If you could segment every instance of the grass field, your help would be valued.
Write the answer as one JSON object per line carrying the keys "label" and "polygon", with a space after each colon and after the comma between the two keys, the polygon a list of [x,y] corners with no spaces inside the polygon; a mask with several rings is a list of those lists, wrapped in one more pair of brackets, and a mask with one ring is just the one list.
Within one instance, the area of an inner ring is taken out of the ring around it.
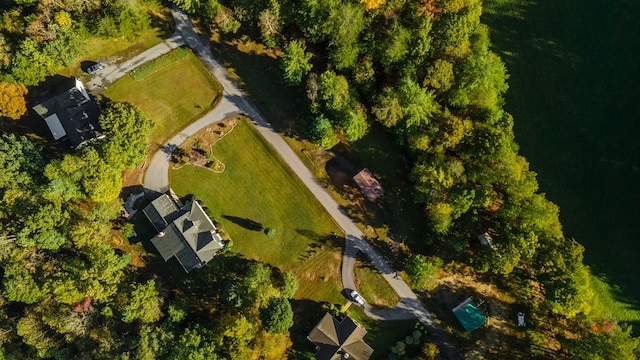
{"label": "grass field", "polygon": [[633,323],[636,333],[640,333],[640,287],[639,236],[636,228],[639,218],[640,188],[636,185],[640,174],[640,109],[637,98],[640,69],[637,65],[640,54],[640,3],[636,1],[613,1],[605,3],[593,0],[570,0],[561,2],[548,0],[488,0],[483,3],[485,11],[482,20],[490,26],[494,48],[504,60],[510,73],[510,88],[506,97],[506,109],[514,114],[516,139],[521,146],[521,152],[530,160],[532,169],[537,172],[541,190],[561,208],[561,220],[566,236],[574,238],[585,246],[585,261],[600,280],[594,282],[597,294],[595,315],[610,316]]}
{"label": "grass field", "polygon": [[[341,232],[319,203],[274,151],[263,139],[252,125],[244,121],[239,121],[234,130],[213,147],[214,156],[225,164],[225,172],[218,174],[202,168],[187,166],[170,171],[170,182],[173,189],[181,196],[192,194],[213,211],[214,216],[234,242],[233,250],[249,258],[268,263],[285,271],[293,271],[299,279],[300,285],[296,298],[338,303],[346,300],[339,294],[342,288],[340,279],[341,243],[331,238],[331,232]],[[277,232],[273,238],[265,235],[265,228],[273,228]]]}
{"label": "grass field", "polygon": [[357,288],[359,292],[366,300],[369,304],[384,307],[392,307],[396,305],[400,299],[396,292],[375,268],[368,261],[364,262],[360,260],[356,262],[354,273]]}
{"label": "grass field", "polygon": [[187,52],[187,56],[183,60],[176,56],[176,61],[170,64],[162,61],[156,62],[161,68],[156,71],[146,70],[151,74],[138,81],[129,76],[125,76],[109,86],[102,95],[114,100],[130,102],[149,114],[155,122],[155,126],[149,140],[152,151],[189,124],[213,108],[219,99],[222,90],[221,86],[200,61],[190,50],[176,49],[164,57],[173,57],[172,52]]}

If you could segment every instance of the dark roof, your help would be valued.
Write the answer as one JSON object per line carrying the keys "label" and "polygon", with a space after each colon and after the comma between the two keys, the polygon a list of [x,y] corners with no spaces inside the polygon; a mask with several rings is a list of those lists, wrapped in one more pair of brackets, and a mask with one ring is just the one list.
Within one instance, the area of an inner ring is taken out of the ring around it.
{"label": "dark roof", "polygon": [[98,119],[100,112],[98,103],[90,97],[81,81],[75,78],[70,78],[57,90],[55,95],[32,107],[46,122],[55,140],[67,137],[74,148],[78,148],[84,145],[88,141],[104,137]]}
{"label": "dark roof", "polygon": [[367,199],[371,201],[375,201],[376,199],[384,194],[384,190],[381,185],[374,177],[372,173],[366,168],[365,168],[353,177],[356,184],[361,190]]}
{"label": "dark roof", "polygon": [[162,231],[167,227],[169,223],[173,222],[179,215],[178,211],[179,211],[178,207],[174,201],[166,193],[151,202],[143,211],[143,212],[158,232]]}
{"label": "dark roof", "polygon": [[342,359],[345,353],[349,355],[349,359],[360,360],[364,360],[369,359],[374,350],[362,340],[367,333],[364,328],[348,316],[341,320],[327,313],[309,334],[308,339],[316,345],[316,350],[315,357],[319,360],[338,360]]}
{"label": "dark roof", "polygon": [[213,258],[217,252],[223,247],[222,239],[218,233],[216,227],[198,203],[194,201],[179,209],[167,194],[163,194],[146,207],[143,211],[159,232],[151,241],[165,261],[173,257],[177,259],[186,272],[201,267]]}

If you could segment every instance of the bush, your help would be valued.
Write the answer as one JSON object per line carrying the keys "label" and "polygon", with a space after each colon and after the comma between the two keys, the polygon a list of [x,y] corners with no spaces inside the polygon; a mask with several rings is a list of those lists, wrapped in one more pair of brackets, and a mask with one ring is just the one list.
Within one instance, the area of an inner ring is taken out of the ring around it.
{"label": "bush", "polygon": [[270,238],[271,238],[275,237],[276,233],[276,230],[273,228],[269,227],[264,230],[264,231],[266,235]]}

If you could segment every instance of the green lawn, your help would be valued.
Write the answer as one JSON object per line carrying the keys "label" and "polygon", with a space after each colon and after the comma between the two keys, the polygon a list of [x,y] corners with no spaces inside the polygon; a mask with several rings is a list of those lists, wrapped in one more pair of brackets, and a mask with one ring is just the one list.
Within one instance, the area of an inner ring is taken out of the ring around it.
{"label": "green lawn", "polygon": [[163,143],[189,124],[213,108],[217,102],[222,91],[221,86],[196,56],[189,50],[179,48],[171,52],[187,52],[187,56],[183,60],[170,53],[163,56],[177,59],[169,64],[163,61],[156,62],[161,68],[139,81],[134,80],[131,76],[125,76],[109,86],[102,95],[114,100],[130,102],[149,114],[155,122],[155,127],[148,140],[153,150]]}
{"label": "green lawn", "polygon": [[[170,172],[170,182],[173,189],[181,196],[192,194],[202,201],[203,205],[211,209],[216,221],[220,223],[235,244],[233,250],[247,257],[271,264],[285,271],[292,270],[297,276],[301,286],[295,298],[319,301],[343,302],[344,298],[339,294],[342,288],[340,276],[341,242],[329,238],[331,233],[340,231],[322,207],[304,185],[265,141],[254,127],[246,121],[239,121],[234,130],[213,147],[214,156],[225,164],[225,172],[218,174],[203,168],[188,166]],[[269,227],[276,229],[275,237],[267,237],[263,230]]]}
{"label": "green lawn", "polygon": [[357,287],[359,291],[369,304],[385,307],[394,307],[400,299],[396,292],[375,268],[368,261],[364,262],[360,260],[357,261],[354,273]]}
{"label": "green lawn", "polygon": [[595,290],[597,294],[595,314],[613,314],[618,320],[633,322],[636,332],[640,334],[640,263],[637,259],[640,236],[637,231],[640,189],[636,184],[640,173],[640,126],[637,120],[640,115],[637,98],[640,69],[637,65],[640,52],[640,1],[613,1],[606,4],[592,0],[547,1],[541,0],[488,0],[483,3],[484,12],[483,19],[490,27],[494,48],[504,60],[510,73],[509,88],[506,97],[506,110],[514,114],[516,141],[520,144],[522,154],[530,160],[532,170],[537,172],[541,190],[562,209],[560,217],[566,237],[574,238],[585,246],[585,261],[596,275],[611,285],[608,289],[603,281],[596,282]]}

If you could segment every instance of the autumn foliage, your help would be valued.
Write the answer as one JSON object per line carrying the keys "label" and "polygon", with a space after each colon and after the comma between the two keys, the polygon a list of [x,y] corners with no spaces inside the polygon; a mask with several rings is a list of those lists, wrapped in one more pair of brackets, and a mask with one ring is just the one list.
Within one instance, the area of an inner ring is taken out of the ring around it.
{"label": "autumn foliage", "polygon": [[7,82],[0,82],[0,115],[4,117],[8,117],[15,120],[19,119],[22,115],[26,113],[26,105],[24,97],[27,93],[26,87],[22,84],[15,84]]}

